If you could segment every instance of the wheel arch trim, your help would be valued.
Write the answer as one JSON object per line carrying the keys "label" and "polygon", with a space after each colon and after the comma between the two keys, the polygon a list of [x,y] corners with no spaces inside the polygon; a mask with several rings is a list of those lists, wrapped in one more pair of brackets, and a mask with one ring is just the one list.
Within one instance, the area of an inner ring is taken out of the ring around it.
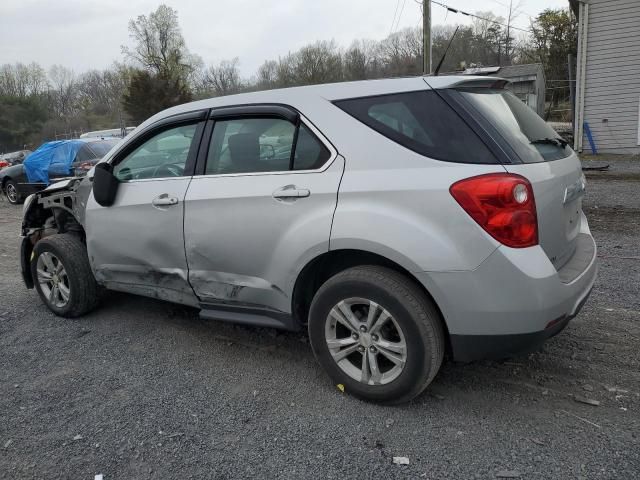
{"label": "wheel arch trim", "polygon": [[[353,264],[347,260],[334,274],[352,267],[369,264],[387,266],[396,270],[410,278],[433,302],[441,316],[447,339],[449,335],[447,322],[437,297],[433,293],[432,289],[419,279],[426,275],[423,271],[419,278],[416,274],[419,270],[416,264],[400,254],[389,255],[395,251],[374,242],[365,242],[358,240],[359,248],[333,248],[316,256],[307,262],[296,274],[291,296],[291,312],[295,320],[301,324],[306,323],[306,318],[301,318],[299,313],[301,307],[300,302],[303,298],[305,282],[314,281],[316,270],[323,266],[320,262],[342,261],[346,258],[352,257]],[[314,290],[314,295],[319,287],[318,284]],[[362,248],[363,245],[369,248]]]}

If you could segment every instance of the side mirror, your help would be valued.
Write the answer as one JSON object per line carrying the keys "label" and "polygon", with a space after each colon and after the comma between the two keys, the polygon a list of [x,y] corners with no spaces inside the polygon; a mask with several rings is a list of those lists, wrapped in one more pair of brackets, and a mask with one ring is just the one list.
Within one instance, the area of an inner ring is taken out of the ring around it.
{"label": "side mirror", "polygon": [[119,181],[112,172],[112,165],[105,163],[100,163],[95,166],[95,170],[93,180],[93,194],[97,203],[105,207],[111,206],[114,202],[119,185]]}

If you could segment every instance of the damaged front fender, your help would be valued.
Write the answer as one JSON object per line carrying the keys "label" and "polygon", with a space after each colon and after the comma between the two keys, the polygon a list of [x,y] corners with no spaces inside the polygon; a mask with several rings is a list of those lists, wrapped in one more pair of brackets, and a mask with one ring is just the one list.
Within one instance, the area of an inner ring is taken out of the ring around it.
{"label": "damaged front fender", "polygon": [[21,273],[27,288],[34,288],[34,282],[30,267],[33,249],[36,243],[43,238],[52,234],[71,232],[77,233],[84,241],[84,231],[82,223],[84,216],[84,207],[91,188],[89,179],[72,178],[51,185],[44,190],[29,196],[25,201],[23,208],[23,218],[21,232],[22,240],[20,250]]}
{"label": "damaged front fender", "polygon": [[64,228],[68,220],[63,213],[80,226],[86,200],[81,198],[83,179],[74,178],[59,182],[51,185],[44,190],[27,197],[23,209],[22,236],[28,236],[31,230],[43,228],[49,218],[53,216],[57,223],[58,228]]}

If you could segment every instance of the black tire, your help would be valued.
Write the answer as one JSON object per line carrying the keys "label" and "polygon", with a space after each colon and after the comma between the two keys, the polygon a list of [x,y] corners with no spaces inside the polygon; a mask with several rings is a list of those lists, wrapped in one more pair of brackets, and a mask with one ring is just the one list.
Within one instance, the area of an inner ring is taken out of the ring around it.
{"label": "black tire", "polygon": [[[91,270],[85,246],[77,236],[72,234],[55,234],[41,240],[35,245],[30,267],[35,287],[41,299],[50,310],[57,315],[69,318],[77,317],[86,314],[95,308],[99,300],[99,287]],[[51,302],[48,297],[43,291],[38,278],[38,259],[45,252],[52,254],[61,262],[65,269],[68,292],[68,301],[63,306],[58,306]]]}
{"label": "black tire", "polygon": [[[421,393],[431,382],[438,372],[443,360],[445,345],[445,335],[440,314],[431,300],[410,278],[392,269],[376,266],[359,266],[338,273],[321,286],[311,303],[308,326],[311,345],[316,358],[336,384],[343,384],[345,391],[365,400],[388,404],[396,404],[409,401]],[[343,300],[354,297],[371,300],[389,312],[403,333],[406,344],[406,360],[400,374],[389,383],[374,385],[365,384],[345,373],[332,356],[325,337],[326,323],[331,309]]]}
{"label": "black tire", "polygon": [[19,192],[16,182],[10,179],[5,181],[3,188],[6,197],[9,202],[14,205],[21,204],[24,200],[22,196]]}

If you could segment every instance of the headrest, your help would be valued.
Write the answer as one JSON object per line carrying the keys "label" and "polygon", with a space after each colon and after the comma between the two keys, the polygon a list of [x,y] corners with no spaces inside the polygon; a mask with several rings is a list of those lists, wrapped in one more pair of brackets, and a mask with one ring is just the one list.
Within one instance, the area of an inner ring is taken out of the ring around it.
{"label": "headrest", "polygon": [[259,135],[255,133],[239,133],[229,137],[228,142],[231,159],[235,169],[242,171],[250,171],[255,169],[260,159],[260,152]]}

